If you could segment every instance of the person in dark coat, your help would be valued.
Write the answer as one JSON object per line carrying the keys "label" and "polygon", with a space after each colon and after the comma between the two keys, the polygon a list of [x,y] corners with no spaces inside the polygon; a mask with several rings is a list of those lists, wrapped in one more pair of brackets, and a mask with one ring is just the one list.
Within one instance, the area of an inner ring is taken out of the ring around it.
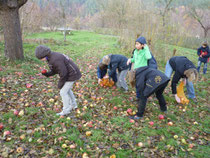
{"label": "person in dark coat", "polygon": [[[97,67],[97,74],[98,80],[98,84],[100,84],[100,83],[104,77],[105,77],[107,73],[108,67],[107,65],[102,64],[102,59],[101,59]],[[113,83],[117,83],[117,72],[116,71],[112,74],[113,75],[108,77],[110,78],[115,82]]]}
{"label": "person in dark coat", "polygon": [[204,42],[200,48],[198,48],[197,53],[198,57],[199,55],[198,61],[198,65],[197,70],[199,73],[201,65],[203,63],[204,63],[203,72],[203,74],[206,74],[207,70],[207,63],[209,62],[210,54],[209,46],[208,46],[207,42]]}
{"label": "person in dark coat", "polygon": [[123,88],[126,92],[128,89],[128,88],[127,84],[125,80],[129,67],[129,65],[127,65],[127,57],[126,57],[122,55],[114,54],[111,54],[104,56],[100,65],[99,66],[100,70],[103,70],[106,65],[108,70],[108,74],[110,77],[115,76],[115,74],[118,70],[117,77],[117,82],[116,84],[118,88]]}
{"label": "person in dark coat", "polygon": [[187,57],[183,56],[175,56],[171,58],[170,58],[166,65],[165,72],[166,76],[170,78],[174,70],[174,73],[175,71],[172,81],[171,86],[172,90],[172,94],[174,94],[175,98],[178,103],[180,103],[181,100],[180,99],[177,95],[177,85],[180,79],[183,78],[186,80],[186,84],[188,96],[189,98],[194,100],[196,103],[195,90],[194,92],[193,82],[191,81],[196,81],[198,77],[198,73],[195,66]]}
{"label": "person in dark coat", "polygon": [[134,119],[138,119],[142,118],[144,113],[148,97],[155,93],[159,103],[161,111],[166,112],[167,110],[166,102],[163,95],[164,90],[167,86],[167,85],[170,80],[165,74],[160,71],[156,69],[151,68],[147,66],[143,67],[141,67],[136,70],[136,85],[137,89],[140,94],[140,98],[138,101],[138,112],[134,115],[129,118]]}
{"label": "person in dark coat", "polygon": [[67,56],[66,55],[55,52],[52,52],[48,47],[41,45],[37,47],[35,51],[35,55],[37,58],[42,60],[46,60],[49,66],[50,70],[49,72],[43,73],[41,74],[47,77],[52,76],[56,74],[58,74],[60,77],[58,84],[58,88],[60,89],[60,94],[62,98],[63,104],[63,108],[62,112],[57,114],[58,115],[65,115],[69,114],[71,110],[77,108],[77,105],[75,97],[72,91],[73,83],[81,78],[81,73],[77,65]]}

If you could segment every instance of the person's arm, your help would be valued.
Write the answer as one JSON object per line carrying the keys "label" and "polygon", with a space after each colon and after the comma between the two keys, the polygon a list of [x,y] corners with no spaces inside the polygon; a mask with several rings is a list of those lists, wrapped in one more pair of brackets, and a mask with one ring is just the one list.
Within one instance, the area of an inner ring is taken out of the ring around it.
{"label": "person's arm", "polygon": [[45,73],[43,73],[41,74],[45,76],[48,77],[52,76],[56,74],[54,71],[55,70],[50,69],[50,71]]}
{"label": "person's arm", "polygon": [[175,73],[172,80],[171,86],[172,90],[172,94],[177,94],[177,85],[180,79],[181,79],[181,75],[177,72],[175,72]]}
{"label": "person's arm", "polygon": [[145,58],[148,60],[152,58],[152,56],[149,50],[148,46],[147,46],[143,49],[145,49]]}
{"label": "person's arm", "polygon": [[55,65],[54,65],[57,70],[58,73],[60,78],[58,84],[58,88],[61,89],[65,83],[67,79],[68,75],[68,71],[66,66],[64,62],[56,62]]}
{"label": "person's arm", "polygon": [[177,72],[176,71],[173,77],[171,87],[172,85],[172,94],[174,94],[174,96],[177,102],[180,103],[181,101],[182,100],[178,97],[177,92],[177,85],[180,79],[181,79],[181,75]]}
{"label": "person's arm", "polygon": [[197,55],[200,56],[201,54],[201,47],[197,49]]}

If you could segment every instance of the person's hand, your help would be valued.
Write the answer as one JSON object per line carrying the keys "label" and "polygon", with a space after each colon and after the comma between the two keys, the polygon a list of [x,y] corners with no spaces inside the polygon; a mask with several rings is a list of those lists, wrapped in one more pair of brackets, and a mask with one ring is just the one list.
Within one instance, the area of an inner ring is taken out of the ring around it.
{"label": "person's hand", "polygon": [[98,84],[101,84],[99,83],[103,80],[99,78],[98,80]]}
{"label": "person's hand", "polygon": [[175,94],[175,98],[178,103],[182,102],[181,101],[181,99],[176,95],[178,94]]}
{"label": "person's hand", "polygon": [[108,76],[103,77],[106,79],[110,77]]}
{"label": "person's hand", "polygon": [[127,65],[129,65],[131,63],[131,59],[128,59],[127,61]]}

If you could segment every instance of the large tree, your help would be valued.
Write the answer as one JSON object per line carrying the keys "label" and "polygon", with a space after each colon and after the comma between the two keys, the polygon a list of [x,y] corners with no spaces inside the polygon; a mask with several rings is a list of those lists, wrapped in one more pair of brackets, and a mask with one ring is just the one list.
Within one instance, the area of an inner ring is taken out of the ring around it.
{"label": "large tree", "polygon": [[22,38],[20,23],[19,14],[19,8],[24,5],[27,1],[28,0],[0,0],[0,16],[3,28],[5,45],[5,57],[9,59],[10,60],[23,59],[24,57],[23,53]]}

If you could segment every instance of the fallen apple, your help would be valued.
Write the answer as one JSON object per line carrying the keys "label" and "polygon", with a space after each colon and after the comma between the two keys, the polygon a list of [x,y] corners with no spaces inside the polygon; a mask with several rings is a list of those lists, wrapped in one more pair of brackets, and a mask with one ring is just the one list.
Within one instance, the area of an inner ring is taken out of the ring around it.
{"label": "fallen apple", "polygon": [[65,148],[63,149],[67,148],[67,145],[66,144],[62,144],[62,148]]}
{"label": "fallen apple", "polygon": [[173,122],[168,122],[169,127],[170,126],[173,126]]}
{"label": "fallen apple", "polygon": [[129,122],[131,123],[133,123],[136,122],[132,119],[131,118]]}
{"label": "fallen apple", "polygon": [[44,69],[40,72],[43,74],[47,73],[47,71],[48,70]]}
{"label": "fallen apple", "polygon": [[194,146],[194,144],[189,144],[189,148],[193,148]]}
{"label": "fallen apple", "polygon": [[0,123],[0,132],[2,130],[4,126],[3,127],[3,123]]}
{"label": "fallen apple", "polygon": [[155,122],[151,121],[148,123],[152,126],[155,124],[153,123]]}
{"label": "fallen apple", "polygon": [[143,143],[141,142],[139,142],[138,145],[138,147],[143,147]]}
{"label": "fallen apple", "polygon": [[24,110],[21,110],[18,115],[21,116],[25,115],[24,114]]}
{"label": "fallen apple", "polygon": [[91,131],[87,131],[86,134],[86,136],[91,136],[92,134],[92,132]]}
{"label": "fallen apple", "polygon": [[11,132],[9,131],[5,131],[3,135],[6,136],[11,134]]}
{"label": "fallen apple", "polygon": [[17,116],[19,113],[18,109],[17,111],[16,109],[14,112],[14,116],[15,114]]}
{"label": "fallen apple", "polygon": [[163,115],[159,115],[159,119],[162,120],[164,119],[164,116]]}
{"label": "fallen apple", "polygon": [[114,108],[114,110],[117,110],[118,109],[115,105]]}
{"label": "fallen apple", "polygon": [[178,135],[174,135],[174,138],[177,139],[178,137]]}
{"label": "fallen apple", "polygon": [[24,149],[21,147],[19,147],[16,149],[17,153],[23,153]]}
{"label": "fallen apple", "polygon": [[130,107],[128,110],[127,108],[127,113],[131,113],[132,111],[132,109]]}

